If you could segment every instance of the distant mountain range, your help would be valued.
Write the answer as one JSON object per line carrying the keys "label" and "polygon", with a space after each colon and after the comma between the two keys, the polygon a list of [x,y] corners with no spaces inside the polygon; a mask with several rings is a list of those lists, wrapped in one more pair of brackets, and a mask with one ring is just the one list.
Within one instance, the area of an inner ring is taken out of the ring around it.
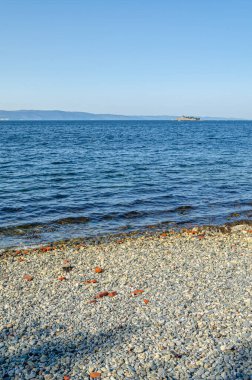
{"label": "distant mountain range", "polygon": [[[10,111],[0,110],[0,120],[10,120],[14,121],[23,120],[36,120],[40,121],[47,120],[102,120],[174,120],[179,116],[170,116],[166,115],[158,116],[132,116],[109,114],[97,114],[85,112],[74,112],[55,110],[22,110]],[[210,117],[202,117],[202,119],[207,120],[228,120],[228,118]]]}

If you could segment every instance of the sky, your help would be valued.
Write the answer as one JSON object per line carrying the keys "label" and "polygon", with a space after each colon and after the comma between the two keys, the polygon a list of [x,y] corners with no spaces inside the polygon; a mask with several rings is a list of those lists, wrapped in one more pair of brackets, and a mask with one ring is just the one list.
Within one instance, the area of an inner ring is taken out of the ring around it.
{"label": "sky", "polygon": [[0,109],[10,110],[21,109],[52,109],[133,115],[176,115],[187,114],[191,115],[232,117],[252,119],[252,0],[246,0],[21,0],[0,0]]}

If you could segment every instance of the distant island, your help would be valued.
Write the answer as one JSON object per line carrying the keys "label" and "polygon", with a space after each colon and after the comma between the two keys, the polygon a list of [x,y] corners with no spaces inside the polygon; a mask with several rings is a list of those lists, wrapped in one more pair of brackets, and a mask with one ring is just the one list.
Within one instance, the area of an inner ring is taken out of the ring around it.
{"label": "distant island", "polygon": [[188,116],[183,115],[183,116],[177,118],[176,120],[179,121],[200,121],[200,117]]}
{"label": "distant island", "polygon": [[[51,120],[63,121],[70,120],[68,121],[75,120],[114,120],[174,120],[178,119],[178,116],[159,115],[153,116],[135,115],[129,116],[125,115],[107,114],[97,114],[85,112],[75,112],[56,110],[16,110],[12,111],[0,110],[0,121],[19,121],[32,120],[36,121]],[[202,118],[205,120],[233,120],[229,118],[211,117],[203,116]]]}

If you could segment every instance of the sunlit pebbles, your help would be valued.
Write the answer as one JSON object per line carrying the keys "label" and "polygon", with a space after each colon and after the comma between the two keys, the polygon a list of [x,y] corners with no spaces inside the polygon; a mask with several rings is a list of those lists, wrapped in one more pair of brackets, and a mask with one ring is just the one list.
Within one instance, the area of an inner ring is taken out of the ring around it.
{"label": "sunlit pebbles", "polygon": [[[193,227],[177,231],[169,230],[151,235],[135,237],[126,236],[122,239],[87,242],[73,241],[41,246],[34,249],[13,249],[1,256],[0,297],[1,318],[0,323],[0,379],[47,380],[59,379],[87,380],[91,378],[133,380],[181,379],[190,380],[213,380],[250,379],[252,366],[251,328],[252,286],[252,225],[238,224],[233,226],[222,226],[217,228]],[[70,271],[63,269],[71,267]]]}

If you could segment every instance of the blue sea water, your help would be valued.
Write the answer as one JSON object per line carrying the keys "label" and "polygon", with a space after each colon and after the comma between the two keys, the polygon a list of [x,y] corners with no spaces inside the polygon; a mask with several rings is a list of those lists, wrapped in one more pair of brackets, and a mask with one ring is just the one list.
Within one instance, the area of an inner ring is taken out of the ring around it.
{"label": "blue sea water", "polygon": [[1,121],[0,126],[0,248],[15,245],[24,245],[75,237],[91,236],[145,229],[149,224],[167,228],[177,225],[212,224],[221,224],[229,221],[252,218],[252,121],[213,121],[191,122],[163,121],[76,121],[70,122],[40,121]]}

